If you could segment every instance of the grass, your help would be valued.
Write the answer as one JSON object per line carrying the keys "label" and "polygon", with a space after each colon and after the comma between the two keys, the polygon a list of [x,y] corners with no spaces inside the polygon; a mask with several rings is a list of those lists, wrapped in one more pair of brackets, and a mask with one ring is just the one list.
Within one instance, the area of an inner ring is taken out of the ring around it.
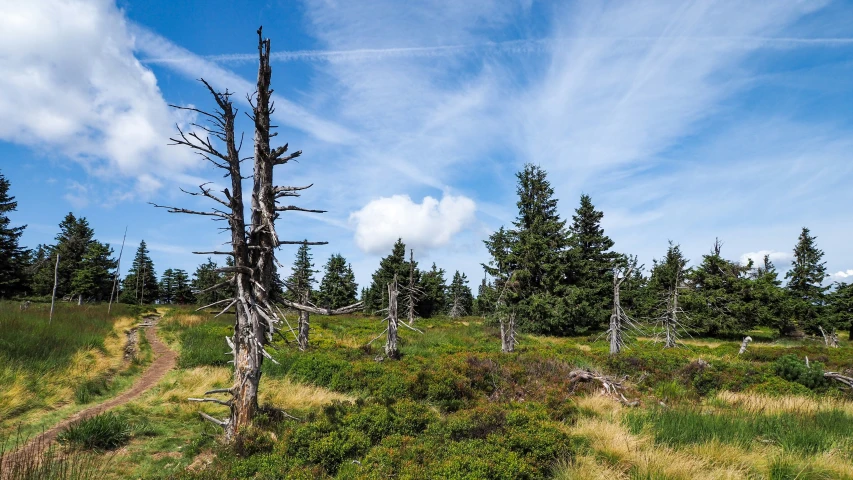
{"label": "grass", "polygon": [[62,444],[92,450],[112,450],[125,445],[130,441],[134,428],[127,419],[112,412],[107,412],[74,423],[70,425],[58,435],[57,440]]}
{"label": "grass", "polygon": [[[259,400],[265,408],[255,428],[245,432],[237,452],[218,445],[219,428],[199,419],[200,412],[223,418],[228,410],[220,405],[189,402],[185,399],[232,384],[224,337],[231,334],[234,319],[228,314],[218,318],[184,308],[163,309],[160,333],[180,354],[177,368],[143,397],[115,411],[131,424],[146,423],[148,430],[114,452],[100,478],[430,478],[594,478],[657,479],[784,478],[853,478],[853,448],[846,432],[853,431],[853,404],[850,397],[832,384],[811,388],[779,378],[773,365],[786,354],[823,363],[828,370],[844,371],[853,362],[853,349],[845,341],[839,349],[828,349],[816,342],[779,341],[771,331],[757,331],[746,355],[738,356],[739,340],[694,338],[686,347],[666,351],[642,339],[617,357],[609,357],[607,341],[590,337],[564,338],[520,335],[517,353],[501,355],[497,329],[476,318],[418,320],[417,325],[425,334],[401,330],[402,360],[377,362],[384,338],[365,346],[384,326],[373,317],[312,317],[311,349],[298,353],[292,341],[278,340],[270,350],[278,365],[265,360]],[[631,409],[589,387],[574,388],[565,379],[573,368],[588,368],[614,375],[626,375],[627,397],[640,400],[642,407]],[[84,389],[96,394],[100,386],[96,375]],[[282,418],[280,409],[301,420]]]}

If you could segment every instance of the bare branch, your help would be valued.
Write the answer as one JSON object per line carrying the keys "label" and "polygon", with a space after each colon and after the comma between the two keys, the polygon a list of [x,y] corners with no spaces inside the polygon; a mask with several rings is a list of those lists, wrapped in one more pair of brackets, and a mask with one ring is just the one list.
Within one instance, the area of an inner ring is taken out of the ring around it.
{"label": "bare branch", "polygon": [[231,403],[230,402],[222,401],[217,399],[207,398],[189,398],[186,400],[194,402],[205,402],[216,403],[221,405],[230,407]]}
{"label": "bare branch", "polygon": [[362,300],[354,304],[336,309],[333,309],[314,307],[297,303],[286,299],[279,299],[280,303],[290,308],[316,314],[329,316],[347,314],[360,310],[363,306]]}
{"label": "bare branch", "polygon": [[208,216],[212,216],[221,218],[226,219],[231,219],[230,215],[223,212],[216,211],[208,212],[195,211],[182,208],[167,206],[160,205],[150,202],[148,203],[152,205],[157,208],[162,208],[166,209],[170,213],[180,213],[197,215]]}
{"label": "bare branch", "polygon": [[292,206],[276,206],[274,211],[298,211],[312,213],[326,213],[326,210],[308,209],[290,205]]}

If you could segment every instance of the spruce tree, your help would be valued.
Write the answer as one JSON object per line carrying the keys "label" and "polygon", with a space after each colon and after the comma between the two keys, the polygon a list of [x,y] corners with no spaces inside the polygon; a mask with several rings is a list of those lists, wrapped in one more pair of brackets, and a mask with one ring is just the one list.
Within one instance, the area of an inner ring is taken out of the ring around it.
{"label": "spruce tree", "polygon": [[70,290],[70,294],[79,298],[85,298],[97,301],[104,301],[109,299],[113,284],[114,271],[117,265],[117,260],[113,258],[113,251],[108,244],[104,244],[98,241],[91,241],[88,246],[86,252],[72,275]]}
{"label": "spruce tree", "polygon": [[696,328],[704,335],[741,335],[756,326],[758,319],[750,307],[749,301],[751,294],[750,283],[747,277],[751,265],[743,266],[735,262],[724,259],[721,255],[722,243],[717,240],[711,252],[703,256],[702,263],[692,269],[686,279],[690,287],[684,297],[685,309],[689,311]]}
{"label": "spruce tree", "polygon": [[[388,284],[392,283],[395,274],[400,285],[408,279],[410,271],[410,263],[407,259],[406,251],[406,247],[402,239],[398,239],[393,246],[391,254],[381,259],[379,267],[372,277],[372,282],[367,292],[365,300],[365,311],[371,314],[386,307],[388,303]],[[417,279],[420,274],[417,268],[417,262],[414,262],[415,275]]]}
{"label": "spruce tree", "polygon": [[60,233],[55,237],[56,245],[46,247],[49,260],[40,264],[33,278],[33,291],[40,295],[50,295],[53,289],[54,279],[54,263],[59,254],[59,265],[57,271],[57,297],[61,298],[77,292],[72,292],[72,281],[75,274],[82,266],[83,259],[90,245],[94,240],[94,232],[84,217],[78,218],[69,212],[60,224]]}
{"label": "spruce tree", "polygon": [[688,262],[680,250],[680,246],[670,241],[666,254],[662,260],[653,260],[653,266],[648,284],[647,292],[649,296],[649,310],[654,318],[657,325],[660,329],[658,333],[665,342],[665,347],[673,347],[680,338],[691,328],[692,324],[688,317],[684,314],[682,293],[685,286],[685,277],[689,275],[690,271],[686,266]]}
{"label": "spruce tree", "polygon": [[316,281],[313,277],[316,272],[313,268],[312,257],[309,247],[306,243],[302,243],[297,251],[295,259],[291,269],[291,274],[285,282],[285,286],[286,290],[285,297],[292,301],[304,304],[310,300],[312,290]]}
{"label": "spruce tree", "polygon": [[332,254],[324,267],[324,274],[320,284],[317,296],[317,304],[325,308],[335,309],[356,303],[357,299],[357,286],[352,268],[341,254]]}
{"label": "spruce tree", "polygon": [[567,263],[565,295],[570,298],[572,307],[567,332],[578,334],[601,328],[607,323],[611,313],[612,293],[612,270],[626,260],[620,255],[611,251],[614,243],[604,232],[601,223],[603,212],[596,210],[589,196],[584,194],[580,199],[580,204],[572,218],[573,222],[569,228],[570,236]]}
{"label": "spruce tree", "polygon": [[14,196],[9,195],[10,183],[0,172],[0,298],[7,298],[25,293],[28,289],[26,282],[26,263],[28,256],[27,250],[19,246],[20,238],[26,226],[12,227],[8,214],[17,209],[17,203]]}
{"label": "spruce tree", "polygon": [[488,282],[486,278],[483,278],[478,289],[477,297],[475,298],[473,307],[474,315],[483,316],[492,315],[495,311],[495,306],[497,299],[496,291],[492,283]]}
{"label": "spruce tree", "polygon": [[417,306],[417,312],[420,317],[424,318],[428,318],[445,313],[447,304],[446,295],[447,288],[444,269],[439,269],[434,262],[430,270],[426,271],[421,275],[419,288],[423,294]]}
{"label": "spruce tree", "polygon": [[137,250],[131,267],[128,273],[122,281],[122,294],[120,298],[122,302],[134,304],[153,303],[159,299],[159,287],[153,261],[150,258],[146,242],[142,240]]}
{"label": "spruce tree", "polygon": [[447,312],[453,318],[472,314],[473,298],[466,275],[457,270],[454,275],[447,292]]}
{"label": "spruce tree", "polygon": [[193,275],[193,279],[191,285],[197,303],[202,306],[211,304],[220,300],[231,297],[226,286],[217,288],[212,288],[225,281],[224,274],[217,272],[218,264],[208,257],[207,261],[199,265]]}
{"label": "spruce tree", "polygon": [[160,302],[166,304],[170,304],[174,303],[175,291],[174,271],[170,268],[165,270],[161,276],[159,286]]}
{"label": "spruce tree", "polygon": [[[492,257],[491,261],[484,266],[488,274],[496,279],[496,289],[506,294],[504,302],[517,313],[521,326],[532,332],[558,334],[568,333],[573,329],[567,322],[567,303],[560,293],[565,277],[565,258],[568,239],[564,221],[557,212],[557,201],[544,169],[528,163],[517,175],[518,214],[510,231],[501,229],[485,241]],[[511,276],[513,289],[502,288]]]}
{"label": "spruce tree", "polygon": [[174,294],[173,298],[173,302],[179,304],[188,304],[196,302],[193,294],[189,277],[187,272],[181,269],[174,269],[172,274]]}
{"label": "spruce tree", "polygon": [[825,264],[822,260],[824,252],[816,247],[816,237],[812,236],[808,228],[803,227],[797,244],[794,249],[794,259],[791,269],[785,274],[788,280],[787,289],[790,299],[790,305],[793,323],[783,326],[783,333],[789,334],[798,329],[816,333],[825,302],[825,293],[829,288],[823,286],[823,282],[827,275]]}
{"label": "spruce tree", "polygon": [[853,284],[840,282],[836,284],[835,289],[828,297],[829,302],[828,305],[832,319],[831,322],[834,328],[847,328],[849,333],[848,340],[853,340]]}

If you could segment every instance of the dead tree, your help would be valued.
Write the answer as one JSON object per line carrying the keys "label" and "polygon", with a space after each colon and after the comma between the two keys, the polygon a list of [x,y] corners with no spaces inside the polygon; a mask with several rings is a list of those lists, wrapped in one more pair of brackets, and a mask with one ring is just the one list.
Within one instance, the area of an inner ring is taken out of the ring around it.
{"label": "dead tree", "polygon": [[602,395],[608,396],[617,400],[624,405],[632,407],[639,405],[639,400],[629,401],[624,395],[624,383],[627,379],[627,376],[617,379],[604,375],[585,370],[574,370],[569,373],[568,378],[569,382],[573,387],[580,383],[598,383],[602,388]]}
{"label": "dead tree", "polygon": [[49,325],[52,321],[52,319],[54,312],[55,301],[58,282],[58,267],[60,260],[60,256],[57,252],[57,256],[55,265],[54,280],[54,284],[52,293],[52,297],[50,313],[49,318]]}
{"label": "dead tree", "polygon": [[467,314],[466,310],[462,305],[459,296],[458,292],[454,292],[453,299],[449,313],[449,317],[452,319],[457,319]]}
{"label": "dead tree", "polygon": [[618,354],[626,344],[626,336],[627,330],[639,331],[639,327],[624,311],[621,306],[620,295],[621,284],[631,275],[638,260],[634,258],[629,261],[627,271],[623,271],[622,267],[617,267],[613,269],[613,305],[607,337],[610,344],[610,355]]}
{"label": "dead tree", "polygon": [[[308,187],[275,186],[273,180],[274,168],[288,163],[301,155],[301,151],[288,153],[288,144],[272,148],[269,141],[277,134],[271,132],[270,116],[274,111],[271,95],[270,39],[264,39],[260,28],[258,32],[259,65],[256,91],[247,98],[252,110],[250,117],[254,125],[254,151],[251,157],[241,159],[242,136],[238,142],[235,133],[236,110],[231,101],[232,92],[217,92],[205,80],[201,81],[213,97],[218,107],[213,113],[190,107],[174,107],[192,111],[208,121],[207,125],[193,124],[194,131],[185,131],[178,126],[178,134],[171,139],[174,144],[190,148],[215,167],[224,171],[231,184],[215,194],[209,184],[200,184],[198,192],[185,192],[192,195],[205,197],[216,203],[211,210],[194,210],[156,205],[171,212],[207,216],[227,223],[226,231],[230,232],[229,251],[193,252],[206,255],[231,255],[234,264],[216,271],[231,275],[215,288],[230,286],[234,294],[225,310],[236,307],[233,337],[225,337],[233,355],[234,373],[232,387],[209,391],[205,395],[226,394],[231,398],[225,401],[212,398],[201,398],[193,400],[222,404],[230,409],[229,418],[221,420],[202,413],[204,418],[223,427],[227,440],[233,440],[240,429],[249,425],[258,407],[258,392],[263,358],[274,361],[266,349],[283,322],[270,298],[274,276],[275,249],[283,245],[304,244],[319,245],[328,243],[280,240],[274,223],[282,212],[295,211],[321,214],[325,211],[278,204],[280,200]],[[246,221],[244,210],[241,161],[253,159],[250,218]],[[315,311],[311,306],[290,302],[289,306],[298,310]]]}
{"label": "dead tree", "polygon": [[679,291],[684,288],[681,284],[681,271],[676,273],[674,282],[667,291],[664,296],[665,311],[658,319],[657,324],[664,330],[656,336],[659,341],[662,336],[664,348],[673,348],[679,343],[685,335],[689,336],[684,320],[687,316],[683,309],[679,306]]}
{"label": "dead tree", "polygon": [[515,311],[510,311],[507,316],[506,321],[502,315],[500,319],[501,351],[504,353],[510,353],[514,351],[516,340],[515,315]]}
{"label": "dead tree", "polygon": [[750,336],[746,336],[743,340],[741,346],[739,350],[738,355],[741,355],[746,352],[749,343],[753,341],[753,340]]}
{"label": "dead tree", "polygon": [[823,377],[833,380],[837,381],[845,385],[851,389],[853,389],[853,377],[843,375],[837,372],[825,372]]}
{"label": "dead tree", "polygon": [[413,254],[413,250],[410,250],[410,268],[408,284],[405,288],[404,305],[406,309],[408,324],[413,325],[416,318],[416,311],[417,303],[423,294],[423,290],[415,284],[415,272]]}
{"label": "dead tree", "polygon": [[838,348],[838,337],[836,332],[834,328],[828,335],[821,325],[819,329],[823,337],[826,347]]}
{"label": "dead tree", "polygon": [[127,230],[127,226],[123,238],[123,239],[119,257],[117,263],[116,271],[114,277],[114,282],[111,290],[111,294],[108,307],[108,315],[110,314],[111,310],[112,303],[116,293],[120,272],[120,266],[123,253],[123,249],[125,245]]}
{"label": "dead tree", "polygon": [[400,359],[398,332],[400,325],[422,334],[424,333],[412,325],[400,320],[398,314],[398,291],[397,276],[395,275],[393,281],[387,285],[389,302],[386,317],[387,325],[385,330],[368,342],[367,346],[371,345],[374,341],[386,334],[386,343],[384,348],[385,358],[396,359]]}

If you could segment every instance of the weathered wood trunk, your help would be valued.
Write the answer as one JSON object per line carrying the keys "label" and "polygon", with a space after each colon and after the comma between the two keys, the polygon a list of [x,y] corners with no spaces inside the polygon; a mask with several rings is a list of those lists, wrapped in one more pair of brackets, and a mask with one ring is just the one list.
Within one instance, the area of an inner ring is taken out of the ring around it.
{"label": "weathered wood trunk", "polygon": [[614,274],[614,278],[613,305],[609,328],[610,346],[609,354],[612,355],[618,354],[621,350],[622,338],[621,340],[622,329],[620,323],[620,295],[619,284],[617,281],[616,274]]}
{"label": "weathered wood trunk", "polygon": [[739,350],[738,355],[741,355],[746,352],[748,345],[752,340],[753,339],[749,336],[745,336],[743,340],[741,346]]}
{"label": "weathered wood trunk", "polygon": [[[310,313],[303,310],[299,312],[299,317],[297,337],[298,348],[302,351],[307,351],[309,344],[310,322]],[[305,294],[302,299],[303,303],[307,304],[309,299],[307,294]]]}
{"label": "weathered wood trunk", "polygon": [[677,316],[678,308],[678,287],[677,283],[672,289],[670,293],[669,310],[667,313],[665,325],[665,341],[664,348],[672,348],[676,346],[676,337],[677,333],[676,330],[678,323]]}
{"label": "weathered wood trunk", "polygon": [[510,353],[514,351],[516,341],[515,320],[515,312],[510,312],[506,319],[502,316],[500,320],[501,350],[504,353]]}
{"label": "weathered wood trunk", "polygon": [[60,256],[57,252],[56,264],[55,262],[54,284],[52,294],[51,306],[49,318],[49,323],[51,323],[54,312],[55,301],[57,288],[58,284],[58,267],[60,259]]}
{"label": "weathered wood trunk", "polygon": [[385,357],[393,359],[399,359],[400,355],[398,345],[398,301],[397,280],[395,275],[394,282],[388,285],[389,300],[388,313],[388,317],[387,338],[385,348]]}

